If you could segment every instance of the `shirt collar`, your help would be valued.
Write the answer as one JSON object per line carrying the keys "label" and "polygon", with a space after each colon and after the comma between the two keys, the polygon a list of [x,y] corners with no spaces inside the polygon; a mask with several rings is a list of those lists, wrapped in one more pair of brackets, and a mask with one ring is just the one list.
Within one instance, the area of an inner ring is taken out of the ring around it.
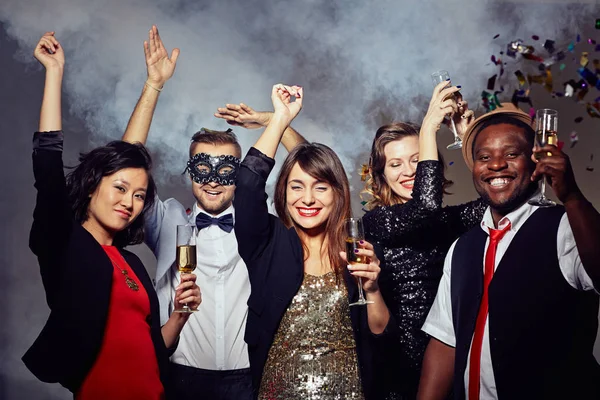
{"label": "shirt collar", "polygon": [[[500,220],[497,228],[494,225],[490,207],[488,206],[482,219],[480,226],[483,231],[489,234],[489,229],[503,229],[510,223],[511,225],[510,231],[517,232],[519,229],[525,222],[540,206],[530,205],[527,200],[525,203],[502,218]],[[537,191],[529,199],[539,196],[541,192]]]}

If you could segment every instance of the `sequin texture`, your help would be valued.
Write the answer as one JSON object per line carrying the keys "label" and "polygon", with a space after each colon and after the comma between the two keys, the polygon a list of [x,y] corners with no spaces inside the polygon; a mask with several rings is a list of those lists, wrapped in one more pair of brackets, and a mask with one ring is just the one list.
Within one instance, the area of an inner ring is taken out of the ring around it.
{"label": "sequin texture", "polygon": [[355,342],[352,329],[346,288],[343,282],[337,283],[334,272],[320,276],[305,274],[303,282],[281,321],[270,350],[260,386],[259,399],[263,400],[290,399],[317,399],[322,400],[345,399],[363,399]]}
{"label": "sequin texture", "polygon": [[442,207],[443,165],[438,161],[423,161],[418,164],[413,192],[413,199],[403,204],[378,207],[368,212],[363,218],[367,239],[380,244],[384,252],[384,261],[379,279],[380,290],[398,327],[397,346],[385,353],[384,367],[377,374],[382,378],[386,399],[414,399],[417,392],[424,352],[429,339],[421,328],[434,301],[442,274],[444,259],[451,244],[462,234],[478,224],[487,206],[480,200],[456,206]]}

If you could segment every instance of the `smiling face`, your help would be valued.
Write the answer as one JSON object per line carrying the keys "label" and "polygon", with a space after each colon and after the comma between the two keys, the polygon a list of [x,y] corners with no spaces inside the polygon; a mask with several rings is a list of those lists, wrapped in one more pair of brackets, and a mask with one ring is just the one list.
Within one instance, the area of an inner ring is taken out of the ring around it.
{"label": "smiling face", "polygon": [[83,224],[87,229],[93,232],[106,232],[112,238],[116,233],[124,230],[139,216],[143,209],[148,185],[148,174],[143,168],[124,168],[111,175],[103,177],[96,189],[91,195],[90,201],[87,212],[88,218]]}
{"label": "smiling face", "polygon": [[412,200],[412,194],[414,183],[414,179],[419,157],[419,142],[417,136],[407,136],[401,139],[393,141],[385,145],[384,150],[385,158],[384,177],[386,182],[393,192],[397,195],[404,201]]}
{"label": "smiling face", "polygon": [[531,159],[532,146],[526,139],[525,129],[509,124],[503,123],[489,126],[478,133],[473,146],[474,163],[473,168],[473,179],[476,190],[490,206],[496,222],[502,217],[519,207],[534,193],[538,185],[530,180],[535,165]]}
{"label": "smiling face", "polygon": [[[201,209],[210,214],[216,216],[231,206],[235,190],[235,185],[224,185],[214,182],[210,182],[203,184],[192,181],[192,189],[198,205]],[[204,153],[214,157],[222,155],[231,155],[239,158],[238,149],[232,144],[220,144],[196,143],[193,154]]]}
{"label": "smiling face", "polygon": [[333,207],[334,196],[334,192],[330,184],[318,180],[307,173],[296,163],[291,170],[287,180],[286,193],[286,208],[292,220],[304,230],[317,230],[324,229]]}

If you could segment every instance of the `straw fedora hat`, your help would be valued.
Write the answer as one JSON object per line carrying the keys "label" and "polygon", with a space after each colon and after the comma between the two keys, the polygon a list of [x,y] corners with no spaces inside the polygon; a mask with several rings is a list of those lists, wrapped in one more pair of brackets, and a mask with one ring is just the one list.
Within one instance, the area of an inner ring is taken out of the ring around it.
{"label": "straw fedora hat", "polygon": [[531,116],[520,109],[510,102],[508,103],[501,103],[501,106],[475,119],[465,133],[462,141],[463,141],[462,151],[464,159],[469,169],[472,170],[474,161],[473,158],[473,147],[475,139],[486,121],[491,117],[498,115],[502,115],[516,119],[530,126],[534,129],[536,128],[531,124],[533,123]]}

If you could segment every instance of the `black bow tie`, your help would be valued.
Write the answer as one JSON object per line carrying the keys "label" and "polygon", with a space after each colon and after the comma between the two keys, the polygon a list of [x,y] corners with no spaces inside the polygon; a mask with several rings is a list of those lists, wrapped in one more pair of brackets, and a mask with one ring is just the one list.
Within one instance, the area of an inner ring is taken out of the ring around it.
{"label": "black bow tie", "polygon": [[196,224],[199,230],[207,227],[213,224],[219,226],[219,228],[228,233],[231,232],[234,226],[233,215],[230,213],[225,215],[218,218],[214,218],[208,215],[203,213],[199,213],[196,218]]}

